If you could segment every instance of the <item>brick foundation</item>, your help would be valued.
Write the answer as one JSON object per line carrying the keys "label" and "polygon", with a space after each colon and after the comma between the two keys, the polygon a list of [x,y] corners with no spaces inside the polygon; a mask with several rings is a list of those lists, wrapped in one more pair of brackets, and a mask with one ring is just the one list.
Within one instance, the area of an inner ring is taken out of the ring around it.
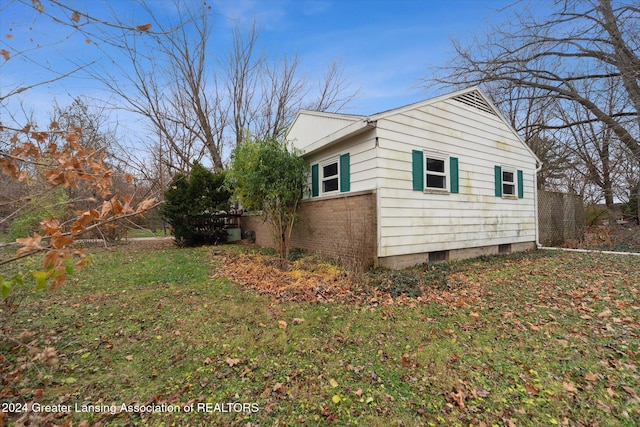
{"label": "brick foundation", "polygon": [[[377,255],[376,250],[377,239],[376,232],[376,194],[370,191],[341,196],[302,201],[298,209],[299,219],[292,232],[291,243],[291,248],[298,248],[314,253],[336,259],[342,263],[356,269],[365,269],[375,264]],[[244,216],[242,220],[242,231],[253,230],[256,234],[256,245],[275,248],[268,225],[264,223],[261,216]]]}

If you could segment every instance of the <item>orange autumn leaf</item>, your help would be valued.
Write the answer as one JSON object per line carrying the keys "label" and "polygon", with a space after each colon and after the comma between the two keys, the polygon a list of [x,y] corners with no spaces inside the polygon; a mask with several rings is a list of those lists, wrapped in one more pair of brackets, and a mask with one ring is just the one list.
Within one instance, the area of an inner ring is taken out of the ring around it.
{"label": "orange autumn leaf", "polygon": [[114,197],[115,198],[111,199],[111,203],[113,207],[113,212],[115,216],[121,215],[123,211],[123,207],[120,201]]}
{"label": "orange autumn leaf", "polygon": [[17,251],[17,257],[22,255],[36,250],[41,250],[45,248],[40,245],[42,240],[42,236],[35,232],[32,237],[20,238],[16,239],[16,243],[23,246],[22,248]]}
{"label": "orange autumn leaf", "polygon": [[137,213],[141,213],[149,209],[156,203],[156,199],[155,198],[151,198],[143,201],[137,206],[136,211]]}
{"label": "orange autumn leaf", "polygon": [[74,241],[72,237],[67,235],[63,235],[60,233],[55,233],[51,238],[51,246],[56,249],[61,249],[68,245],[72,244]]}
{"label": "orange autumn leaf", "polygon": [[59,222],[55,219],[49,218],[45,218],[40,222],[40,226],[43,231],[44,231],[46,235],[52,235],[59,231],[60,231],[61,228]]}
{"label": "orange autumn leaf", "polygon": [[149,31],[149,30],[152,26],[151,22],[146,24],[142,24],[137,26],[136,29],[141,32],[145,32]]}
{"label": "orange autumn leaf", "polygon": [[50,251],[45,254],[45,256],[43,262],[43,267],[46,269],[50,267],[55,266],[59,261],[59,253],[56,251]]}

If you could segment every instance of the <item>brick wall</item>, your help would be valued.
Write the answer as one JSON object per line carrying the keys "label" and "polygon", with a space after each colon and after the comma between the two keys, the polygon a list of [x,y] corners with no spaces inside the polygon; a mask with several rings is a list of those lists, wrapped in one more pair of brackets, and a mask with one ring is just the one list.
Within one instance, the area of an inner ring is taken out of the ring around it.
{"label": "brick wall", "polygon": [[[366,269],[374,264],[377,256],[376,249],[377,241],[376,228],[376,198],[374,192],[365,192],[344,196],[302,201],[298,210],[300,218],[292,233],[291,248],[299,248],[307,251],[336,259],[340,262],[356,269]],[[256,244],[266,247],[275,247],[268,227],[259,216],[244,216],[242,220],[242,230],[252,230],[256,232]]]}

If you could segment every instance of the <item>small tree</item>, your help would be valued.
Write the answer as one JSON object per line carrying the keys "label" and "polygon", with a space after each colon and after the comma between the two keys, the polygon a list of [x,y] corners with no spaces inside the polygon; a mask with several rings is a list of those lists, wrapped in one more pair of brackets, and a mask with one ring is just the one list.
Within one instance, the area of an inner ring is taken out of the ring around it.
{"label": "small tree", "polygon": [[298,154],[295,149],[289,149],[286,143],[270,137],[264,139],[248,140],[238,146],[231,155],[230,169],[227,176],[227,183],[233,187],[233,195],[242,205],[247,210],[261,210],[264,218],[270,228],[274,242],[278,248],[281,259],[287,259],[290,246],[290,237],[296,218],[296,211],[307,181],[308,167],[305,161]]}
{"label": "small tree", "polygon": [[165,194],[165,203],[162,208],[163,216],[172,227],[176,242],[179,246],[194,246],[206,244],[216,244],[226,239],[225,221],[229,207],[230,192],[224,185],[226,175],[222,172],[214,173],[196,162],[192,168],[189,176],[178,174]]}

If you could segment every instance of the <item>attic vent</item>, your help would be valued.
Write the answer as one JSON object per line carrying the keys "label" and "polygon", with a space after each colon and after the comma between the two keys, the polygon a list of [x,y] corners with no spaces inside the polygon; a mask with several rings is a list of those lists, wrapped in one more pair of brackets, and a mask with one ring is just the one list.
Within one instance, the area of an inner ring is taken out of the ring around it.
{"label": "attic vent", "polygon": [[494,111],[480,95],[477,91],[473,91],[453,98],[455,100],[462,103],[477,109],[493,115],[497,115]]}

